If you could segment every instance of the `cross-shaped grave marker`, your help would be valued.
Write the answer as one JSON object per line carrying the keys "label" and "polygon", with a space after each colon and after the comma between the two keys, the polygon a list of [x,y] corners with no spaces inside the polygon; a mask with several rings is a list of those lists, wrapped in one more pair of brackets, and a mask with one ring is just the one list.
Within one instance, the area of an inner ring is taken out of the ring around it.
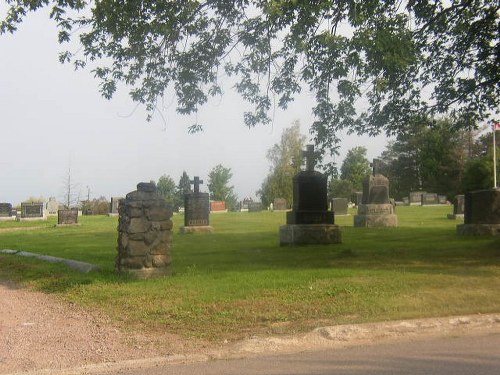
{"label": "cross-shaped grave marker", "polygon": [[199,187],[202,183],[203,185],[203,180],[200,180],[198,176],[195,176],[193,181],[190,181],[190,184],[194,184],[194,193],[199,193]]}
{"label": "cross-shaped grave marker", "polygon": [[315,163],[314,145],[307,145],[305,151],[301,151],[303,156],[306,160],[306,171],[314,171]]}

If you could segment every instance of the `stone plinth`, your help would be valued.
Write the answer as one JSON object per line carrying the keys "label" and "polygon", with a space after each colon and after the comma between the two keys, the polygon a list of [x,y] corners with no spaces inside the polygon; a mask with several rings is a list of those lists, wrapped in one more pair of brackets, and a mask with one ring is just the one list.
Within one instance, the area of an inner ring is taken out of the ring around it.
{"label": "stone plinth", "polygon": [[329,224],[297,224],[293,225],[286,225],[280,226],[280,246],[293,245],[322,244],[334,244],[341,243],[341,231],[337,225]]}
{"label": "stone plinth", "polygon": [[500,188],[495,189],[482,190],[465,193],[464,212],[464,224],[457,225],[457,233],[461,235],[500,235]]}
{"label": "stone plinth", "polygon": [[118,255],[116,261],[116,268],[118,272],[130,273],[140,278],[146,278],[171,274],[172,218],[172,210],[158,194],[154,182],[150,183],[139,183],[136,191],[127,194],[125,199],[120,202],[119,209],[119,218]]}

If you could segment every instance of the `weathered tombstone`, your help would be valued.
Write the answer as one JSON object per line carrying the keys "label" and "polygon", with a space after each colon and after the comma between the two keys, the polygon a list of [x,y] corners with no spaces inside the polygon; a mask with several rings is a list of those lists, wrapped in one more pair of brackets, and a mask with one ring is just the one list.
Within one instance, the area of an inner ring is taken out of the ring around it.
{"label": "weathered tombstone", "polygon": [[384,176],[378,172],[378,160],[374,158],[373,167],[373,174],[368,176],[363,183],[363,197],[362,204],[358,206],[358,213],[354,217],[354,227],[393,227],[398,225],[397,217],[394,212],[394,205],[390,203],[389,194],[389,180]]}
{"label": "weathered tombstone", "polygon": [[12,204],[8,203],[0,203],[0,221],[14,220],[15,218],[15,214],[13,217],[13,213]]}
{"label": "weathered tombstone", "polygon": [[260,212],[263,210],[263,206],[261,202],[251,202],[249,203],[248,204],[248,212]]}
{"label": "weathered tombstone", "polygon": [[327,177],[321,173],[314,170],[314,146],[308,145],[304,155],[306,159],[306,170],[300,172],[293,177],[293,202],[292,211],[287,213],[287,224],[280,227],[280,245],[323,244],[330,244],[341,243],[341,235],[340,228],[334,224],[334,212],[328,211],[327,192]]}
{"label": "weathered tombstone", "polygon": [[172,210],[158,193],[154,182],[146,183],[137,184],[137,190],[127,194],[120,204],[119,209],[119,215],[118,254],[116,260],[116,268],[117,272],[129,273],[141,278],[147,278],[171,274],[172,219]]}
{"label": "weathered tombstone", "polygon": [[407,197],[403,197],[402,199],[403,205],[409,205],[410,203],[409,198]]}
{"label": "weathered tombstone", "polygon": [[468,192],[465,194],[464,209],[464,224],[457,225],[457,233],[461,235],[500,235],[500,188],[496,188],[494,189],[483,190]]}
{"label": "weathered tombstone", "polygon": [[421,205],[422,203],[422,195],[425,194],[426,194],[426,192],[420,191],[409,192],[409,204],[412,205]]}
{"label": "weathered tombstone", "polygon": [[273,210],[276,211],[284,211],[288,209],[287,204],[287,202],[285,198],[275,198],[273,202]]}
{"label": "weathered tombstone", "polygon": [[76,209],[64,209],[62,210],[58,210],[58,226],[63,226],[78,225],[78,210]]}
{"label": "weathered tombstone", "polygon": [[44,205],[42,202],[36,203],[31,202],[33,203],[21,203],[21,220],[46,220],[47,218],[45,214]]}
{"label": "weathered tombstone", "polygon": [[421,197],[421,205],[424,206],[430,206],[437,205],[439,204],[438,195],[439,194],[433,193],[423,193]]}
{"label": "weathered tombstone", "polygon": [[195,186],[193,192],[189,192],[184,195],[184,226],[180,228],[180,233],[211,233],[213,229],[209,222],[210,207],[209,194],[200,192],[199,189],[200,184],[204,184],[202,179],[201,181],[197,175],[193,181],[189,181]]}
{"label": "weathered tombstone", "polygon": [[50,197],[48,202],[46,203],[46,207],[47,215],[50,216],[56,216],[58,215],[59,205],[55,197]]}
{"label": "weathered tombstone", "polygon": [[244,198],[243,201],[240,202],[240,212],[246,212],[248,211],[248,207],[249,203],[251,203],[254,201],[250,198]]}
{"label": "weathered tombstone", "polygon": [[452,214],[448,214],[446,218],[454,220],[457,219],[464,219],[464,215],[465,209],[464,205],[465,203],[465,196],[463,195],[456,195],[455,198],[453,206],[453,212]]}
{"label": "weathered tombstone", "polygon": [[215,213],[226,212],[227,212],[225,201],[210,201],[210,211]]}
{"label": "weathered tombstone", "polygon": [[348,215],[348,200],[345,198],[333,198],[331,201],[331,211],[333,211],[335,216],[342,215]]}
{"label": "weathered tombstone", "polygon": [[117,216],[119,213],[119,208],[120,200],[124,199],[122,198],[124,197],[111,197],[110,208],[108,216]]}
{"label": "weathered tombstone", "polygon": [[438,204],[443,205],[444,205],[448,204],[447,199],[448,198],[444,195],[438,195]]}

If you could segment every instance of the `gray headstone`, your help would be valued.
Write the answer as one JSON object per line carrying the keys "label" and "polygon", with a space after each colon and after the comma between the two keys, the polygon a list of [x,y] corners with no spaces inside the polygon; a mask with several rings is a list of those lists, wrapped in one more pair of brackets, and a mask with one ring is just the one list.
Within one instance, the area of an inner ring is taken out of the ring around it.
{"label": "gray headstone", "polygon": [[379,174],[377,175],[371,175],[363,181],[363,195],[362,204],[390,204],[389,195],[389,180],[384,176]]}
{"label": "gray headstone", "polygon": [[464,210],[465,208],[464,220],[464,224],[457,226],[457,233],[463,235],[500,235],[500,188],[483,190],[468,192],[465,195]]}
{"label": "gray headstone", "polygon": [[[119,208],[120,200],[124,198],[122,197],[111,197],[110,208],[110,214],[118,214],[119,212]],[[149,184],[147,183],[142,183],[145,184]]]}
{"label": "gray headstone", "polygon": [[465,211],[465,195],[458,195],[455,197],[454,208],[454,214],[457,215],[464,215]]}
{"label": "gray headstone", "polygon": [[435,193],[423,193],[421,199],[421,204],[422,206],[431,205],[437,205],[439,204],[438,195]]}
{"label": "gray headstone", "polygon": [[55,197],[50,197],[49,200],[46,205],[47,214],[50,216],[53,216],[58,215],[59,205]]}
{"label": "gray headstone", "polygon": [[43,218],[44,216],[44,204],[40,202],[41,203],[21,203],[21,218]]}
{"label": "gray headstone", "polygon": [[285,198],[275,198],[273,204],[273,209],[276,211],[280,211],[287,210],[287,202]]}
{"label": "gray headstone", "polygon": [[438,195],[438,201],[440,205],[443,205],[447,204],[447,197],[444,195]]}
{"label": "gray headstone", "polygon": [[422,195],[426,193],[427,192],[421,191],[414,191],[409,193],[409,204],[412,205],[421,205],[422,203]]}
{"label": "gray headstone", "polygon": [[348,213],[348,200],[345,198],[333,198],[331,201],[331,209],[334,213],[335,216],[342,215],[347,215]]}
{"label": "gray headstone", "polygon": [[12,204],[8,203],[0,203],[0,217],[12,217]]}
{"label": "gray headstone", "polygon": [[78,224],[78,210],[76,209],[66,209],[64,210],[58,210],[58,225],[73,225]]}
{"label": "gray headstone", "polygon": [[249,203],[248,204],[248,212],[259,212],[263,210],[263,207],[261,202],[251,202]]}

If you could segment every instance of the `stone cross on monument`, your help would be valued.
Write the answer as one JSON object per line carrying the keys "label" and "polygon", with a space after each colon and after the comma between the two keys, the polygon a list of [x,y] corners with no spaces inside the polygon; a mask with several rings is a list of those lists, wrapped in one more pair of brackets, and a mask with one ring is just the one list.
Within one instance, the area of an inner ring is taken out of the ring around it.
{"label": "stone cross on monument", "polygon": [[314,171],[315,164],[314,145],[307,145],[306,150],[302,152],[302,156],[306,158],[306,171]]}
{"label": "stone cross on monument", "polygon": [[194,193],[199,193],[199,187],[202,183],[203,185],[203,180],[200,180],[198,176],[195,176],[193,181],[190,181],[190,184],[194,184]]}

